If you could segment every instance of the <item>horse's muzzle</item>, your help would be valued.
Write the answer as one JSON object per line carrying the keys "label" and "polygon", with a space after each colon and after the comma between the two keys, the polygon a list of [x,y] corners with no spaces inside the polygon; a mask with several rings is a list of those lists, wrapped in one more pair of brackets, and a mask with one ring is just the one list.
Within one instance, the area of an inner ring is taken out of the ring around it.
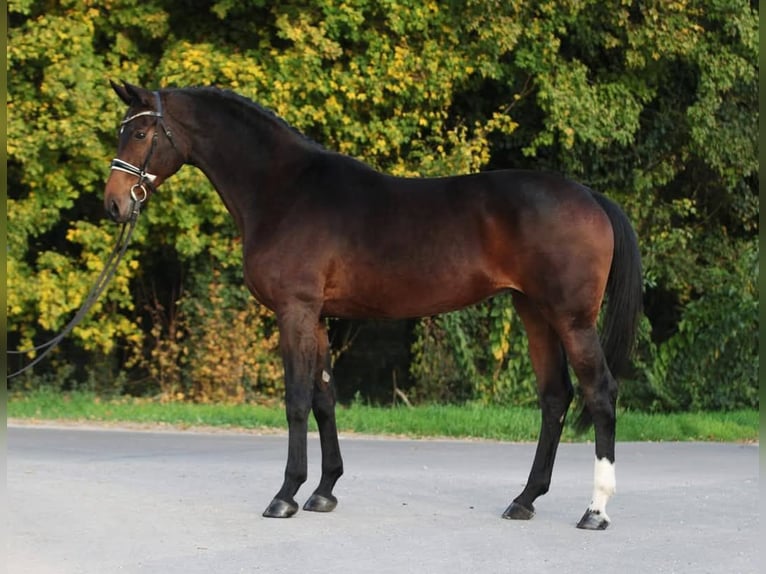
{"label": "horse's muzzle", "polygon": [[147,181],[140,182],[131,176],[117,171],[112,171],[106,183],[104,197],[104,205],[107,216],[113,221],[119,223],[125,223],[131,220],[136,212],[154,190],[154,186]]}
{"label": "horse's muzzle", "polygon": [[[108,218],[117,223],[125,223],[131,219],[133,208],[133,203],[125,187],[117,182],[108,181],[104,197],[104,207]],[[129,190],[130,183],[127,187]]]}

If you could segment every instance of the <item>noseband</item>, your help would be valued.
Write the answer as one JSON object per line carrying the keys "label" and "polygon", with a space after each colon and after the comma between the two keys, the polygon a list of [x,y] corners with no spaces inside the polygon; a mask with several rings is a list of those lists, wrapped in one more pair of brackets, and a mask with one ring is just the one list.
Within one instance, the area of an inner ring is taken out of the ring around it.
{"label": "noseband", "polygon": [[[155,117],[156,121],[150,149],[143,163],[140,168],[119,158],[114,158],[111,162],[110,169],[124,172],[139,177],[138,181],[130,188],[130,196],[137,206],[144,202],[148,196],[147,186],[154,192],[153,184],[157,176],[147,171],[150,160],[155,151],[158,141],[159,126],[160,126],[171,144],[175,148],[172,132],[168,129],[163,120],[163,109],[159,91],[154,91],[156,110],[148,110],[136,113],[122,120],[120,124],[120,133],[122,133],[125,125],[137,118],[143,116]],[[140,190],[140,196],[136,190]]]}

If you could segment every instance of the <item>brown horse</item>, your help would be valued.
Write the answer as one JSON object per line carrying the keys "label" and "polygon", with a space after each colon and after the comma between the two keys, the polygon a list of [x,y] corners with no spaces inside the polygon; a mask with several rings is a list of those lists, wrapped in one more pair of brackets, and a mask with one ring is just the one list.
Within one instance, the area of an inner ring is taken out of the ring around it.
{"label": "brown horse", "polygon": [[[605,197],[581,185],[552,174],[507,170],[451,177],[407,179],[385,175],[356,160],[322,148],[255,103],[233,93],[212,88],[165,89],[153,92],[137,86],[111,84],[129,109],[121,124],[118,153],[105,189],[105,207],[112,220],[123,222],[184,164],[196,165],[210,179],[235,221],[243,240],[245,282],[256,299],[276,313],[280,334],[280,351],[284,362],[289,445],[284,482],[263,516],[290,517],[299,509],[294,497],[307,476],[307,420],[312,409],[319,428],[322,457],[321,481],[303,509],[322,512],[334,510],[337,501],[332,491],[343,470],[335,419],[335,395],[325,318],[408,318],[450,312],[508,290],[526,329],[542,413],[541,435],[527,485],[502,516],[526,520],[534,515],[533,501],[548,490],[557,447],[573,392],[566,362],[572,365],[582,391],[585,423],[594,423],[596,456],[593,498],[578,527],[592,529],[607,528],[606,503],[615,490],[614,463],[616,381],[613,375],[629,357],[641,308],[642,278],[636,236],[622,211]],[[595,327],[604,295],[608,300],[602,347]]]}

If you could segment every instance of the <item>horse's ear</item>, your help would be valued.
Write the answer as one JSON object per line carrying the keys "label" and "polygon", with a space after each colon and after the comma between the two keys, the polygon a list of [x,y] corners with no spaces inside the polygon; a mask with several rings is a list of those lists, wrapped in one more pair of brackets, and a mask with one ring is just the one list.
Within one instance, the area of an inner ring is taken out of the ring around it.
{"label": "horse's ear", "polygon": [[126,105],[132,105],[132,99],[125,88],[119,84],[110,79],[109,81],[112,88],[115,92]]}
{"label": "horse's ear", "polygon": [[123,102],[130,106],[144,106],[151,107],[153,100],[151,92],[143,88],[128,83],[123,81],[121,86],[111,80],[110,81],[111,86]]}
{"label": "horse's ear", "polygon": [[153,105],[154,99],[152,93],[144,88],[130,84],[126,82],[123,82],[125,89],[132,99],[132,103],[134,104],[151,107]]}

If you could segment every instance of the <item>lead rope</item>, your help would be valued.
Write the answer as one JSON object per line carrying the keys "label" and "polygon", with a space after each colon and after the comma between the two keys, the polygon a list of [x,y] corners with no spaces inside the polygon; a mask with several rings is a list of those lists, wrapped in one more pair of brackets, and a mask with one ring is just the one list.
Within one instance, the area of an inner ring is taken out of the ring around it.
{"label": "lead rope", "polygon": [[103,269],[99,275],[81,307],[60,333],[47,342],[29,349],[11,351],[7,351],[8,355],[26,354],[32,352],[43,351],[32,362],[15,372],[8,375],[6,379],[10,380],[28,370],[38,363],[68,335],[90,310],[116,273],[117,268],[126,251],[136,225],[142,201],[137,200],[132,193],[133,199],[132,211],[130,220],[122,225],[115,246],[106,261]]}

